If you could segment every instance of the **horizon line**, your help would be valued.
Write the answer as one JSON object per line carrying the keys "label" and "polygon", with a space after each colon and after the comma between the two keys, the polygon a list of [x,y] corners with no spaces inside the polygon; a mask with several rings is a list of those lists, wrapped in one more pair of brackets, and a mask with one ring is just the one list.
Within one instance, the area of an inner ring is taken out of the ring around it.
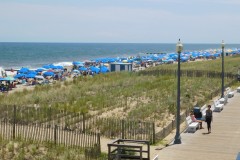
{"label": "horizon line", "polygon": [[[37,41],[33,42],[29,41],[0,41],[0,43],[64,43],[68,44],[72,43],[79,44],[175,44],[178,42],[50,42],[44,41],[46,42],[41,41]],[[217,44],[221,45],[221,42],[217,43],[209,42],[181,42],[184,44]],[[226,43],[229,44],[240,44],[240,43],[239,43],[233,42],[235,43]]]}

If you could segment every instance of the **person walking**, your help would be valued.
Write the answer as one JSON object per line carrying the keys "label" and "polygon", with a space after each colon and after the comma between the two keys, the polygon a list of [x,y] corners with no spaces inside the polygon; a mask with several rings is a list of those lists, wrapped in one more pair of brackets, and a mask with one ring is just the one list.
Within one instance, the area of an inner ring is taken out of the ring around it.
{"label": "person walking", "polygon": [[213,120],[212,112],[211,107],[211,105],[208,105],[208,109],[206,111],[206,121],[207,125],[208,133],[211,133],[211,123]]}

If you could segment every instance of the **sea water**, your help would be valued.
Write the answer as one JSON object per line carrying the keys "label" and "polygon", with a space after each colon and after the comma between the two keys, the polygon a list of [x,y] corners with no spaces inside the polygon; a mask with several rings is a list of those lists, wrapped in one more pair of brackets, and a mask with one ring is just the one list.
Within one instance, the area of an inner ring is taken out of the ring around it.
{"label": "sea water", "polygon": [[[174,52],[177,44],[169,44],[147,43],[20,43],[0,42],[0,66],[6,69],[13,68],[19,68],[23,67],[36,68],[44,66],[42,65],[64,62],[82,61],[89,60],[93,60],[97,58],[109,58],[124,57],[135,56],[140,55],[146,53],[167,53]],[[184,44],[184,50],[190,51],[194,51],[212,49],[221,49],[221,44]],[[240,48],[240,44],[226,44],[226,48]]]}

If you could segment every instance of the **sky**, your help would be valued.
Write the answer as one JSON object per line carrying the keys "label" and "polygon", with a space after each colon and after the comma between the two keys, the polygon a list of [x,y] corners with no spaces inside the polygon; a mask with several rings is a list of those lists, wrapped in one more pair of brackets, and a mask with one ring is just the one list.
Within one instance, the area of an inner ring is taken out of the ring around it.
{"label": "sky", "polygon": [[176,43],[180,37],[183,43],[221,43],[223,39],[227,43],[240,43],[240,0],[37,0],[0,0],[0,42],[54,42],[107,43]]}

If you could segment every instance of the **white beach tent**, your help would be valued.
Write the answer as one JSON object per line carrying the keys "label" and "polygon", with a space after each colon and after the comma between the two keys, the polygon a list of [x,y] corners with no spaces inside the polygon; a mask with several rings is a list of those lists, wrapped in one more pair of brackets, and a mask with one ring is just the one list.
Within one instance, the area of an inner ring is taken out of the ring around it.
{"label": "white beach tent", "polygon": [[0,68],[0,77],[1,77],[5,76],[5,72],[6,73],[4,69],[1,67]]}

